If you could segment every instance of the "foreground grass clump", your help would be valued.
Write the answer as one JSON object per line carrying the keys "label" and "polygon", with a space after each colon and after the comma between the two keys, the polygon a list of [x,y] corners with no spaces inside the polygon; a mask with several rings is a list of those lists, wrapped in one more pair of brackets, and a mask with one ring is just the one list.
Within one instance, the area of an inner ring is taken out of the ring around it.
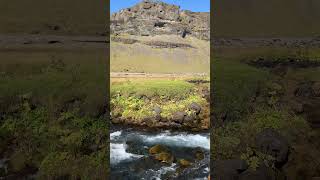
{"label": "foreground grass clump", "polygon": [[47,119],[50,115],[45,108],[39,108],[32,110],[24,108],[18,116],[6,118],[0,127],[0,137],[1,141],[0,152],[4,152],[4,155],[10,159],[10,166],[9,173],[13,174],[30,167],[36,170],[38,179],[66,177],[81,178],[95,178],[107,176],[107,159],[108,145],[107,141],[108,135],[108,129],[107,125],[103,119],[98,119],[87,117],[80,117],[71,112],[62,113],[53,121]]}
{"label": "foreground grass clump", "polygon": [[141,122],[145,118],[155,116],[154,108],[157,107],[161,109],[160,117],[171,119],[174,112],[188,112],[188,108],[191,103],[196,103],[204,107],[209,105],[208,103],[197,90],[196,86],[192,84],[182,80],[148,80],[144,81],[131,81],[127,82],[115,83],[111,86],[111,102],[112,116],[115,117],[120,116],[124,118],[131,119]]}
{"label": "foreground grass clump", "polygon": [[293,115],[284,110],[276,110],[272,108],[265,107],[258,110],[244,119],[236,122],[231,122],[222,127],[213,128],[212,147],[211,151],[213,154],[212,158],[217,159],[244,158],[252,168],[256,168],[267,160],[272,162],[272,158],[256,150],[255,143],[255,137],[264,130],[270,128],[276,130],[281,134],[294,146],[300,144],[304,144],[306,139],[310,138],[313,134],[312,130],[304,119],[298,116]]}

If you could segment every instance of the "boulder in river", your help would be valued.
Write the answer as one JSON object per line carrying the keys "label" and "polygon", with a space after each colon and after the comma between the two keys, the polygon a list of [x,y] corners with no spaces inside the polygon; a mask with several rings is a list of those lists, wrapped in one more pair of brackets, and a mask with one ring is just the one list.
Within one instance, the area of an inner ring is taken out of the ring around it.
{"label": "boulder in river", "polygon": [[196,160],[201,160],[205,158],[205,156],[203,150],[202,150],[199,148],[198,148],[194,150],[194,155]]}
{"label": "boulder in river", "polygon": [[168,150],[165,146],[161,145],[157,144],[159,145],[152,146],[149,150],[149,154],[153,154],[151,155],[155,154],[158,154],[162,152],[167,152]]}
{"label": "boulder in river", "polygon": [[174,160],[174,157],[171,153],[167,152],[162,152],[160,153],[155,155],[155,159],[162,162],[163,163],[172,164]]}
{"label": "boulder in river", "polygon": [[180,159],[178,162],[181,167],[188,167],[192,165],[193,164],[189,161],[185,159]]}

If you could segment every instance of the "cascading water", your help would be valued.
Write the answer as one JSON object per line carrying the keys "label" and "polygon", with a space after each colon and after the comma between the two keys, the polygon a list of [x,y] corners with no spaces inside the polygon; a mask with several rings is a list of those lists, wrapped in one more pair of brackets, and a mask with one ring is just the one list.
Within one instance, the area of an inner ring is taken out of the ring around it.
{"label": "cascading water", "polygon": [[[209,166],[210,158],[209,154],[210,146],[210,138],[209,133],[199,133],[195,134],[186,132],[174,132],[168,131],[154,132],[142,131],[131,128],[121,128],[121,130],[111,130],[110,139],[110,150],[111,178],[118,179],[147,179],[145,180],[160,179],[206,179],[209,175]],[[148,152],[149,148],[155,145],[162,145],[168,147],[176,159],[186,159],[191,158],[192,164],[190,167],[185,168],[181,168],[176,160],[171,164],[162,163],[154,159]],[[204,158],[201,160],[194,160],[192,153],[196,150],[201,150],[204,154]]]}

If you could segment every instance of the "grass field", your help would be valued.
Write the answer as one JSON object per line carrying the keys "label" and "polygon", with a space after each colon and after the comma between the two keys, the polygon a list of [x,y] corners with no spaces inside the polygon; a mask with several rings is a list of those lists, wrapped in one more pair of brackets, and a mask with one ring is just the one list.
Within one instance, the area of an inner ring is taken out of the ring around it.
{"label": "grass field", "polygon": [[123,36],[126,38],[139,40],[142,42],[147,42],[156,41],[180,43],[189,44],[195,48],[154,48],[141,43],[127,44],[120,42],[111,42],[110,48],[111,52],[110,56],[111,72],[134,72],[157,73],[209,73],[210,69],[210,53],[209,55],[210,46],[208,41],[204,41],[191,37],[185,39],[175,36],[164,36],[147,37],[149,38],[143,37],[129,36]]}
{"label": "grass field", "polygon": [[212,81],[214,89],[213,103],[214,105],[213,109],[216,116],[215,121],[210,123],[216,125],[212,128],[211,141],[211,150],[213,159],[231,159],[238,158],[246,160],[251,169],[256,169],[267,162],[271,167],[273,162],[272,158],[260,153],[256,148],[255,143],[255,138],[258,133],[267,128],[271,128],[277,131],[287,139],[291,147],[294,149],[289,156],[289,160],[284,168],[283,172],[289,179],[297,177],[301,179],[309,178],[318,174],[319,170],[319,162],[315,160],[307,162],[301,159],[313,159],[320,153],[317,150],[319,143],[312,143],[318,138],[320,134],[318,129],[312,129],[305,116],[293,113],[290,104],[296,97],[293,96],[297,84],[312,81],[319,82],[320,68],[316,66],[307,68],[291,67],[284,69],[280,73],[275,70],[268,68],[258,68],[247,64],[248,60],[259,58],[271,59],[280,59],[285,60],[289,58],[308,59],[315,61],[319,61],[319,49],[315,48],[311,48],[307,50],[301,49],[274,48],[258,47],[254,48],[216,48],[214,56],[213,69],[214,80]]}
{"label": "grass field", "polygon": [[57,48],[34,49],[17,49],[13,51],[1,50],[0,55],[1,62],[0,69],[0,99],[1,103],[0,112],[0,157],[6,159],[7,171],[0,170],[0,176],[17,179],[33,175],[40,179],[46,179],[66,177],[73,178],[95,178],[108,177],[108,124],[104,118],[105,114],[107,98],[107,69],[104,49],[90,49],[84,50]]}

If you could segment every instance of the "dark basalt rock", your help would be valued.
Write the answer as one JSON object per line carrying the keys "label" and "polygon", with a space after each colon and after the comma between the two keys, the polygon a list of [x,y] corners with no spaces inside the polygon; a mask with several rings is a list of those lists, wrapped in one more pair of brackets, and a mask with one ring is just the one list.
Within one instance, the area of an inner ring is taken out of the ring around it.
{"label": "dark basalt rock", "polygon": [[183,123],[184,119],[187,115],[187,113],[183,112],[179,112],[181,111],[174,113],[172,119],[173,121],[179,123]]}
{"label": "dark basalt rock", "polygon": [[195,111],[196,115],[200,114],[201,110],[201,106],[198,104],[194,102],[189,105],[189,109]]}

